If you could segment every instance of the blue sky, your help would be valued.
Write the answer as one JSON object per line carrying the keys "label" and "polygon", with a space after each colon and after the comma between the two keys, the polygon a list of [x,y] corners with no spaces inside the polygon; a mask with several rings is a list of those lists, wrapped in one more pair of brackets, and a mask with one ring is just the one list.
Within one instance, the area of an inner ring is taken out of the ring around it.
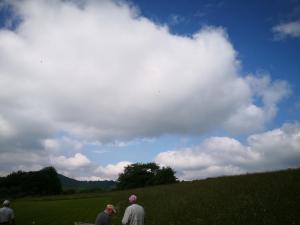
{"label": "blue sky", "polygon": [[80,179],[114,179],[128,163],[154,161],[163,166],[171,166],[176,170],[179,178],[187,180],[257,171],[280,169],[300,166],[300,127],[299,123],[300,107],[299,73],[300,69],[300,1],[191,1],[101,1],[42,1],[38,3],[29,1],[5,1],[0,4],[0,64],[2,68],[0,78],[0,161],[2,165],[0,171],[3,175],[16,170],[35,170],[51,164],[63,174]]}

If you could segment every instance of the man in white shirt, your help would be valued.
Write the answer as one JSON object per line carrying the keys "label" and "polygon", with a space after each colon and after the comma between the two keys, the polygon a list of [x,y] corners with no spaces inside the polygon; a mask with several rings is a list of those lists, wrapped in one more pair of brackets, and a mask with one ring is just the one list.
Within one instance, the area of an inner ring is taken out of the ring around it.
{"label": "man in white shirt", "polygon": [[136,195],[132,195],[129,197],[129,201],[131,205],[126,208],[122,221],[122,224],[125,225],[144,225],[144,211],[143,207],[137,204],[137,197]]}
{"label": "man in white shirt", "polygon": [[10,206],[10,202],[9,200],[5,200],[3,203],[3,207],[1,208],[0,209],[0,225],[12,225],[16,224],[14,222],[14,211],[8,206]]}

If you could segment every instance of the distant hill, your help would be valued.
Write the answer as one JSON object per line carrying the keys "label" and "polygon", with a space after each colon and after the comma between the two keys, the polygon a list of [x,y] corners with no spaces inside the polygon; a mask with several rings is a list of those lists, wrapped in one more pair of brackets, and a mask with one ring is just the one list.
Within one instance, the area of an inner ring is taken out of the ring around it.
{"label": "distant hill", "polygon": [[70,178],[60,174],[58,174],[62,187],[65,190],[72,189],[79,190],[98,189],[108,190],[112,189],[116,186],[116,182],[111,180],[97,181],[79,181],[75,179]]}

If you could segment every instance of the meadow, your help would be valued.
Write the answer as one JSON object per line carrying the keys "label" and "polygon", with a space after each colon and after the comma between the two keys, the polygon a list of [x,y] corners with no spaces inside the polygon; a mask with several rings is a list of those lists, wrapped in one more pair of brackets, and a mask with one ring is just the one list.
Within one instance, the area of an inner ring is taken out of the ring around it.
{"label": "meadow", "polygon": [[300,225],[300,169],[276,172],[216,178],[190,182],[183,182],[171,185],[166,185],[123,191],[117,191],[105,193],[98,193],[64,196],[57,196],[41,198],[27,198],[15,200],[13,206],[17,215],[16,220],[17,224],[26,225],[72,225],[76,221],[84,221],[93,223],[98,212],[102,210],[107,203],[111,203],[115,204],[118,210],[118,214],[113,218],[113,225],[119,225],[124,211],[128,204],[127,199],[131,193],[135,193],[144,207],[146,212],[146,225],[153,225],[262,225]]}

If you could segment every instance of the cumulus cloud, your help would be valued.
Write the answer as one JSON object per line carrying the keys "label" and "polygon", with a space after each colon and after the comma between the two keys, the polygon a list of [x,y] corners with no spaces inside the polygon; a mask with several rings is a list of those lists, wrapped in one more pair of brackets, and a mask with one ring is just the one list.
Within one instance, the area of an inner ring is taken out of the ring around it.
{"label": "cumulus cloud", "polygon": [[71,155],[75,153],[82,152],[85,145],[90,143],[86,143],[83,141],[78,141],[80,140],[70,138],[70,137],[63,136],[60,138],[54,138],[44,139],[43,142],[43,149],[50,154],[67,154]]}
{"label": "cumulus cloud", "polygon": [[[191,38],[176,36],[169,33],[167,27],[157,25],[147,19],[135,14],[136,11],[123,4],[119,5],[110,1],[95,2],[90,0],[82,9],[72,2],[52,1],[22,1],[15,5],[23,21],[15,32],[3,29],[0,34],[2,55],[1,66],[2,112],[2,117],[18,128],[22,122],[30,117],[38,121],[33,126],[52,127],[49,132],[62,131],[82,137],[102,140],[131,139],[135,137],[156,136],[166,133],[198,133],[214,127],[248,107],[254,106],[251,101],[252,93],[247,81],[237,74],[238,64],[236,53],[222,28],[206,28],[201,30]],[[253,122],[263,126],[260,116],[255,117],[250,112]],[[248,117],[249,113],[245,112],[243,116]],[[22,121],[14,122],[16,117]]]}
{"label": "cumulus cloud", "polygon": [[282,23],[273,27],[272,30],[274,32],[275,36],[275,38],[280,39],[291,37],[292,38],[299,38],[300,36],[300,20],[296,20],[298,21],[286,22],[288,23]]}
{"label": "cumulus cloud", "polygon": [[108,164],[105,166],[100,166],[95,163],[91,162],[87,157],[79,153],[77,153],[74,157],[70,158],[66,158],[62,156],[60,156],[53,159],[57,162],[53,165],[55,165],[61,173],[67,176],[74,178],[78,180],[91,180],[95,181],[100,180],[117,180],[119,174],[123,172],[126,166],[132,164],[132,162],[126,161],[117,162],[116,164]]}
{"label": "cumulus cloud", "polygon": [[227,137],[213,137],[205,140],[200,144],[194,147],[170,151],[160,153],[156,158],[156,162],[162,165],[169,166],[178,171],[178,176],[182,179],[189,180],[193,179],[227,175],[239,174],[249,172],[272,170],[283,169],[291,167],[300,167],[300,124],[286,124],[280,128],[258,134],[250,135],[245,145],[235,139]]}
{"label": "cumulus cloud", "polygon": [[60,168],[64,169],[66,168],[70,169],[71,168],[72,170],[77,169],[80,167],[82,167],[90,164],[90,160],[85,156],[80,153],[76,153],[73,157],[68,158],[64,156],[53,157],[50,159],[52,163],[50,163],[56,167],[56,168],[60,169]]}
{"label": "cumulus cloud", "polygon": [[[185,37],[171,34],[166,26],[157,24],[138,14],[138,10],[122,1],[45,1],[29,1],[4,1],[13,7],[19,25],[12,30],[2,27],[0,35],[0,154],[19,154],[21,158],[25,151],[37,155],[35,165],[40,165],[40,158],[50,159],[57,157],[73,168],[77,162],[80,167],[87,168],[89,163],[79,144],[88,142],[111,143],[127,143],[132,140],[136,139],[157,137],[164,134],[199,134],[208,130],[223,128],[235,132],[252,133],[262,129],[276,115],[278,101],[287,94],[288,85],[279,85],[268,78],[259,78],[255,83],[264,83],[256,86],[254,91],[251,79],[256,80],[255,75],[248,79],[239,74],[240,64],[235,51],[224,29],[213,27],[204,27],[190,37]],[[62,134],[80,143],[74,145],[60,140]],[[263,105],[256,104],[255,97],[262,99]],[[80,148],[74,152],[69,151],[71,145]],[[270,91],[260,93],[259,87]],[[10,168],[15,169],[18,164],[14,163]]]}
{"label": "cumulus cloud", "polygon": [[109,164],[106,166],[101,166],[97,167],[95,171],[94,170],[95,177],[97,177],[103,179],[111,180],[115,180],[117,179],[119,174],[123,172],[125,167],[131,164],[132,164],[132,162],[126,161],[122,161],[115,164]]}
{"label": "cumulus cloud", "polygon": [[[237,112],[233,114],[224,123],[226,128],[235,133],[244,133],[248,130],[256,131],[260,131],[264,130],[264,125],[272,120],[276,116],[278,109],[278,103],[285,97],[290,95],[291,91],[287,82],[283,81],[272,81],[268,75],[256,75],[258,76],[249,75],[245,79],[252,91],[252,103],[247,102],[239,108]],[[255,99],[261,101],[261,106],[255,105]]]}
{"label": "cumulus cloud", "polygon": [[54,166],[58,172],[68,176],[74,177],[74,178],[78,177],[82,174],[88,174],[94,171],[96,167],[84,154],[78,152],[68,156],[64,150],[62,153],[57,152],[37,151],[16,151],[14,152],[2,152],[0,155],[0,175],[3,176],[8,174],[13,171],[21,170],[25,171],[38,170],[44,167],[49,166]]}

